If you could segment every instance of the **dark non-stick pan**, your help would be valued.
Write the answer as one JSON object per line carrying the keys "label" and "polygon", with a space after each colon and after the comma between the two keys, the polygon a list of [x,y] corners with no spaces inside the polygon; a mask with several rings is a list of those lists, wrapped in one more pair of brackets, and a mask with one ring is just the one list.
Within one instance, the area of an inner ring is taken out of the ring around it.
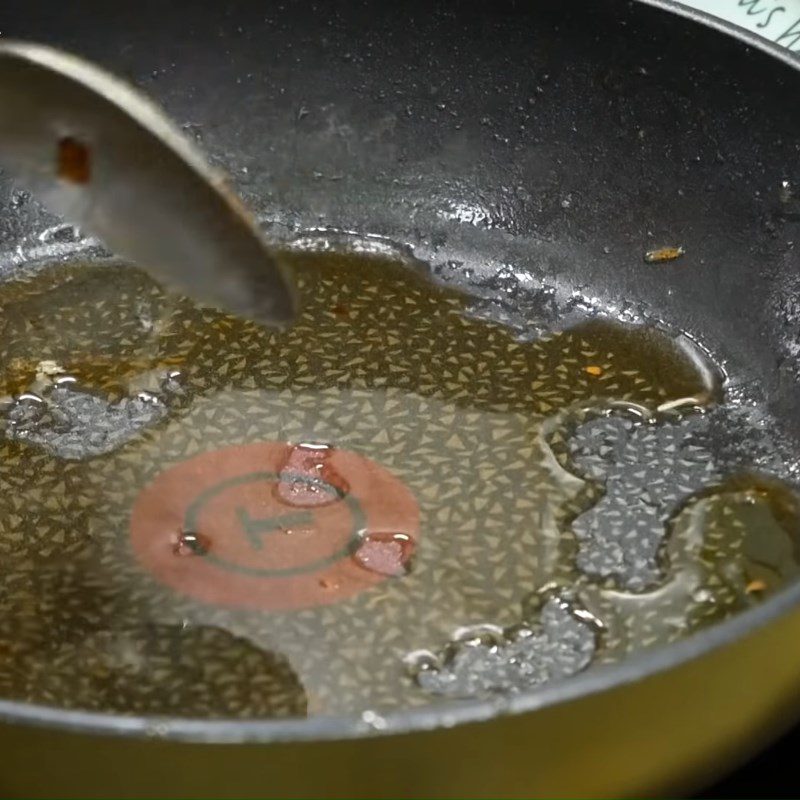
{"label": "dark non-stick pan", "polygon": [[[81,54],[142,85],[227,172],[275,241],[293,252],[359,253],[407,265],[410,305],[425,294],[416,284],[422,271],[476,299],[481,315],[506,330],[478,360],[487,369],[514,375],[513,349],[536,345],[556,373],[587,351],[586,384],[607,370],[590,317],[660,331],[637,364],[643,375],[685,384],[689,399],[665,400],[656,420],[634,403],[593,415],[569,405],[585,450],[570,452],[591,469],[593,441],[612,452],[637,424],[659,433],[615,480],[649,490],[640,510],[668,529],[651,572],[587,561],[587,571],[608,580],[581,589],[589,599],[550,593],[523,636],[512,614],[474,634],[476,648],[505,648],[491,637],[546,640],[554,618],[573,639],[552,645],[563,678],[464,698],[427,676],[434,698],[424,703],[406,677],[400,703],[383,672],[355,672],[358,685],[374,685],[374,704],[351,708],[349,683],[317,713],[313,698],[294,695],[279,715],[226,713],[181,715],[163,686],[164,713],[147,703],[120,708],[114,682],[105,682],[107,712],[79,699],[52,698],[60,670],[97,667],[83,640],[101,647],[115,627],[97,628],[110,608],[120,621],[137,598],[125,594],[149,552],[136,537],[160,496],[140,494],[132,517],[133,543],[93,573],[67,545],[58,574],[33,570],[25,584],[0,582],[0,718],[0,789],[5,796],[629,796],[690,791],[754,752],[796,717],[800,702],[800,591],[793,548],[800,539],[793,496],[800,454],[800,278],[800,115],[796,66],[791,56],[675,14],[673,3],[504,3],[27,3],[5,0],[0,9],[1,34],[46,43]],[[673,463],[675,417],[684,400],[710,428],[694,432],[686,471],[736,462],[747,466],[747,482],[710,469],[713,484],[755,508],[768,497],[771,542],[789,542],[771,572],[723,577],[720,593],[743,581],[719,618],[703,617],[704,588],[694,589],[691,617],[661,605],[647,620],[636,610],[637,596],[659,590],[659,564],[680,561],[670,542],[681,542],[704,563],[718,562],[664,513],[711,513],[709,501]],[[47,262],[101,264],[114,259],[0,176],[0,277],[6,286]],[[318,630],[334,669],[340,656],[324,633],[336,629],[350,658],[399,647],[389,635],[407,611],[420,627],[419,647],[440,648],[415,597],[370,606],[368,592],[325,611],[274,617],[290,647],[304,624]],[[47,497],[23,509],[11,506],[40,476],[35,465],[1,489],[0,575],[19,550],[18,520],[51,520]],[[134,496],[156,473],[98,457],[108,517],[126,530]],[[201,607],[220,629],[219,594],[207,581],[176,587],[166,567],[149,565],[162,580],[157,597],[177,620]],[[256,695],[265,669],[282,681],[284,661],[264,663],[235,638],[209,633],[210,653],[229,649],[234,680]],[[498,408],[503,398],[459,395],[447,395],[463,428],[447,433],[451,449],[470,439],[470,409]],[[207,442],[175,440],[174,463],[223,442],[228,418],[219,406],[205,419]],[[53,651],[51,666],[26,682],[25,642],[51,634],[74,655]],[[433,371],[448,369],[442,329],[424,327],[436,308],[421,301],[419,347],[431,346]],[[76,278],[65,291],[63,334],[68,340],[93,289]],[[591,627],[591,648],[608,647],[620,656],[588,667],[575,655]],[[0,338],[23,324],[36,337],[34,305],[0,318]],[[409,580],[424,580],[437,539],[428,530],[417,547],[418,570]],[[247,569],[226,578],[225,592],[253,606]],[[474,557],[454,547],[430,584],[446,588],[449,572]],[[31,541],[31,564],[60,543],[46,532]],[[391,466],[393,438],[361,453]],[[613,624],[603,617],[600,583],[622,612]],[[500,564],[517,533],[512,529],[484,564]],[[120,308],[138,302],[136,290],[119,277]],[[295,594],[269,595],[274,607],[302,605]],[[332,497],[345,497],[350,489],[324,472]],[[79,472],[68,456],[59,469],[66,484]],[[686,485],[668,504],[659,493],[665,484]],[[379,491],[359,514],[383,514]],[[479,576],[467,587],[477,598],[492,581]],[[422,395],[431,371],[408,378]],[[574,509],[556,522],[567,532],[579,511]],[[350,410],[354,430],[371,412]],[[431,602],[458,604],[464,598],[443,594]],[[337,618],[339,607],[368,614]],[[394,333],[389,317],[376,337]],[[568,359],[558,346],[578,342]],[[249,619],[233,632],[247,639]],[[632,504],[622,493],[619,514]]]}

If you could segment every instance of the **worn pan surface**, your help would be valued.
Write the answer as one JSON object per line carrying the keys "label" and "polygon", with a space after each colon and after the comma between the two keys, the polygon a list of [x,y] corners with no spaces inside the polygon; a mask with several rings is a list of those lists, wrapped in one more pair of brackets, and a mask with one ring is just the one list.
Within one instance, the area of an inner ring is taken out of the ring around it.
{"label": "worn pan surface", "polygon": [[[588,298],[599,307],[666,324],[698,340],[730,376],[728,391],[779,421],[786,443],[799,434],[800,338],[796,244],[800,239],[800,203],[792,192],[800,177],[795,63],[658,8],[620,3],[575,4],[287,3],[166,4],[26,3],[6,0],[0,12],[2,34],[45,42],[77,52],[141,83],[226,168],[275,238],[291,242],[310,229],[353,231],[394,243],[423,263],[446,266],[458,283],[478,282],[508,264],[536,281]],[[86,713],[0,700],[0,785],[5,795],[408,796],[638,795],[687,790],[751,752],[796,716],[800,691],[800,586],[794,582],[762,604],[686,639],[500,702],[477,700],[391,712],[376,720],[347,715],[283,720],[207,720]],[[20,204],[17,189],[0,176],[0,276],[9,280],[30,261],[71,257],[92,246],[63,234],[37,239],[58,222],[33,203]],[[659,245],[680,245],[686,252],[678,267],[644,268],[642,254]]]}

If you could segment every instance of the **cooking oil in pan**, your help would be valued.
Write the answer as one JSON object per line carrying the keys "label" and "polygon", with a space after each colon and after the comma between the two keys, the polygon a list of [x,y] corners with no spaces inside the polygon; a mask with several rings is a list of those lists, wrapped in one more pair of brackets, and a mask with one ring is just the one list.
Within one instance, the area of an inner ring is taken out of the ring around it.
{"label": "cooking oil in pan", "polygon": [[684,340],[595,320],[536,341],[519,341],[511,329],[469,315],[467,298],[430,284],[401,264],[361,256],[290,254],[302,297],[302,315],[290,331],[272,332],[167,295],[139,271],[119,265],[61,265],[1,289],[0,332],[0,697],[67,707],[139,713],[248,717],[295,716],[417,706],[447,698],[526,690],[676,639],[759,601],[797,574],[798,507],[794,493],[754,458],[746,421],[719,404],[712,368]]}

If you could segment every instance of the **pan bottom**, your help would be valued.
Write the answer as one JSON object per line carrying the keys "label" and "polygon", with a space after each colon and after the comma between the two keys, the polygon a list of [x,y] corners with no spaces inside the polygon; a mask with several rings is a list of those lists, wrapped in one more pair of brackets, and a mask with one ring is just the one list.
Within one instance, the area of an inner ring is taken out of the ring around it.
{"label": "pan bottom", "polygon": [[130,266],[90,263],[58,265],[0,288],[0,418],[0,698],[103,711],[242,718],[362,712],[365,724],[380,728],[383,711],[460,697],[523,691],[685,636],[759,602],[797,575],[799,514],[785,436],[753,409],[725,402],[722,374],[687,336],[601,320],[573,307],[568,328],[556,331],[547,298],[516,306],[494,298],[475,299],[430,281],[393,260],[371,256],[293,252],[285,255],[298,279],[303,311],[295,327],[279,334],[171,296]]}

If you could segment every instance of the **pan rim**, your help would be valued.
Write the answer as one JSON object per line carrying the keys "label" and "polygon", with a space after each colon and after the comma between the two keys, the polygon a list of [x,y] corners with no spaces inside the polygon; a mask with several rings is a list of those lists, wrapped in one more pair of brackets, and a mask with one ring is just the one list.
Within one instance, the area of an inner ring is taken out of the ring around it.
{"label": "pan rim", "polygon": [[737,39],[747,45],[755,48],[781,61],[788,66],[796,70],[800,69],[800,53],[796,53],[778,44],[747,29],[719,17],[683,4],[677,0],[636,0],[637,3],[660,9],[685,18]]}
{"label": "pan rim", "polygon": [[[253,719],[173,717],[73,710],[0,698],[0,723],[19,724],[79,734],[109,735],[122,738],[143,738],[202,744],[226,744],[336,741],[429,731],[489,720],[496,717],[529,713],[619,688],[671,670],[739,641],[794,610],[800,609],[800,583],[799,579],[761,604],[673,644],[634,653],[619,663],[595,668],[570,678],[509,697],[433,703],[420,708],[381,712],[366,709],[360,714],[323,715],[288,719]],[[678,15],[733,37],[800,71],[800,58],[787,49],[727,21],[672,0],[636,0],[642,4]]]}

